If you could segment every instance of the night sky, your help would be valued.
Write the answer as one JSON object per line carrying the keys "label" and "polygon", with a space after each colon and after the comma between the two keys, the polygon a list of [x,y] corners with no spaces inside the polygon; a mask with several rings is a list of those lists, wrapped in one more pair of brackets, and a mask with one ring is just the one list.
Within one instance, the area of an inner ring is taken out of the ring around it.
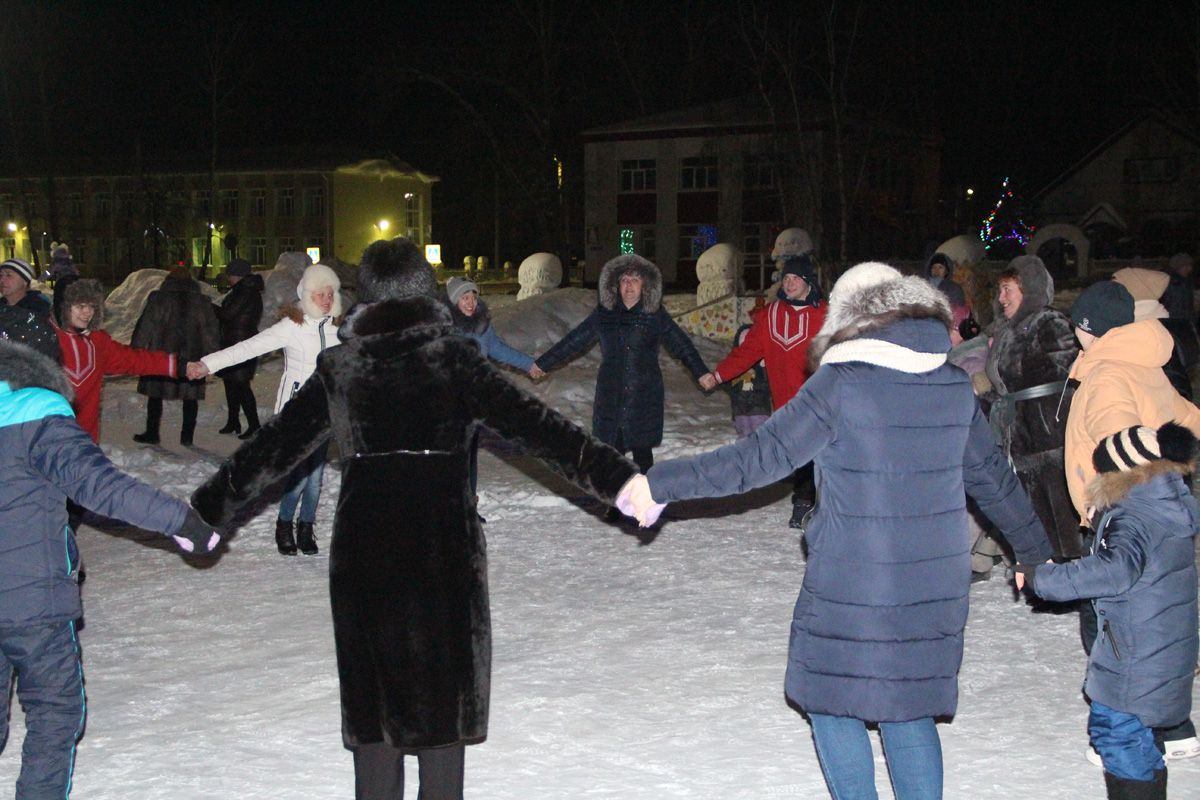
{"label": "night sky", "polygon": [[546,152],[561,153],[569,168],[581,158],[578,131],[648,113],[754,93],[759,79],[778,89],[780,76],[754,63],[762,60],[742,31],[757,25],[781,42],[787,30],[801,76],[796,85],[817,103],[829,95],[815,78],[826,68],[821,34],[825,10],[835,6],[839,62],[846,65],[846,97],[849,104],[887,105],[886,114],[900,124],[937,131],[944,139],[942,182],[946,193],[974,185],[984,197],[1008,174],[1019,192],[1030,196],[1127,120],[1148,109],[1197,117],[1200,0],[1161,2],[750,2],[599,0],[366,4],[244,1],[239,3],[3,2],[0,53],[7,118],[0,121],[0,163],[11,166],[15,154],[29,165],[130,162],[137,144],[147,153],[208,148],[212,52],[221,69],[217,115],[220,147],[325,144],[386,151],[444,179],[435,192],[436,234],[490,242],[494,184],[498,174],[513,218],[506,221],[506,238],[530,243],[546,234],[523,218],[537,215]]}

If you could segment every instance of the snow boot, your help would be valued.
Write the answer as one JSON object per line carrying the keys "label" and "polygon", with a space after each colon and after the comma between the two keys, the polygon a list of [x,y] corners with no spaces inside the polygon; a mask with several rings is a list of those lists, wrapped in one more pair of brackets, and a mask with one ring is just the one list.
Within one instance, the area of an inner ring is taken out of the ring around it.
{"label": "snow boot", "polygon": [[294,535],[292,521],[277,520],[276,525],[275,536],[278,550],[283,555],[296,555],[297,551],[297,544]]}
{"label": "snow boot", "polygon": [[147,398],[147,413],[146,428],[144,432],[139,434],[134,434],[132,438],[136,442],[144,444],[159,444],[160,440],[159,433],[162,414],[162,398]]}
{"label": "snow boot", "polygon": [[314,523],[310,522],[301,521],[296,524],[297,544],[301,552],[307,555],[316,555],[319,551],[318,546],[315,538]]}
{"label": "snow boot", "polygon": [[1104,773],[1108,800],[1166,800],[1167,770],[1154,770],[1153,778],[1148,781],[1136,781],[1118,777],[1108,772]]}
{"label": "snow boot", "polygon": [[148,430],[142,433],[134,434],[132,437],[135,442],[146,444],[159,444],[160,440],[158,433],[155,431]]}
{"label": "snow boot", "polygon": [[223,434],[241,434],[241,428],[240,421],[235,418],[231,418],[226,424],[225,426],[219,429],[218,433]]}

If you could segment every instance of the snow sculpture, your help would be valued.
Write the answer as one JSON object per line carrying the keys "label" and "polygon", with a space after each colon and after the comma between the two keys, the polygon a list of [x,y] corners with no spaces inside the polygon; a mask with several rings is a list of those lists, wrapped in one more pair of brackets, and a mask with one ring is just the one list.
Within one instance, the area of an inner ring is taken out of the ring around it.
{"label": "snow sculpture", "polygon": [[516,298],[520,300],[540,294],[556,288],[560,285],[562,276],[562,265],[560,260],[555,254],[544,252],[538,252],[526,257],[521,263],[518,269],[518,281],[521,286]]}
{"label": "snow sculpture", "polygon": [[810,235],[803,229],[795,227],[785,229],[778,234],[771,255],[772,260],[791,255],[803,255],[813,253],[814,247]]}
{"label": "snow sculpture", "polygon": [[952,238],[944,242],[937,248],[936,253],[944,254],[952,260],[955,265],[968,264],[978,264],[986,258],[985,248],[978,235],[963,234]]}
{"label": "snow sculpture", "polygon": [[721,243],[713,246],[700,255],[696,265],[696,273],[699,281],[696,298],[697,305],[702,305],[735,292],[742,265],[741,255],[736,248],[729,244]]}

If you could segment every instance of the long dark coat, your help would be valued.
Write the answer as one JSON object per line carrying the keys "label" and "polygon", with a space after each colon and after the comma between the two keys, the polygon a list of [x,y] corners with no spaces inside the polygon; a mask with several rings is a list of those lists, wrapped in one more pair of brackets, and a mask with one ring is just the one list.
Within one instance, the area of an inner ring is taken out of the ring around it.
{"label": "long dark coat", "polygon": [[[536,360],[537,366],[548,372],[578,357],[600,341],[602,357],[596,384],[593,409],[593,434],[604,442],[621,445],[627,449],[658,446],[663,438],[664,386],[659,360],[660,344],[684,364],[697,380],[708,371],[694,344],[661,306],[662,285],[660,272],[653,264],[637,256],[621,256],[607,263],[600,275],[600,302],[590,315]],[[627,309],[619,298],[619,277],[629,271],[637,272],[643,279],[642,301]]]}
{"label": "long dark coat", "polygon": [[[955,714],[970,582],[970,544],[967,531],[966,495],[1007,535],[1022,563],[1040,563],[1050,552],[1038,519],[984,420],[965,372],[947,363],[949,310],[944,297],[919,277],[906,278],[858,292],[846,304],[864,310],[851,316],[850,338],[826,349],[820,366],[795,397],[747,438],[703,455],[661,462],[647,472],[652,496],[659,502],[734,494],[782,479],[812,459],[821,496],[807,534],[808,560],[792,620],[785,692],[805,711],[872,721],[904,721]],[[879,342],[890,345],[895,355],[879,356]],[[825,327],[838,324],[833,303]]]}
{"label": "long dark coat", "polygon": [[[1020,271],[1024,300],[1010,321],[999,312],[985,369],[997,396],[1047,384],[1064,382],[1079,351],[1069,317],[1050,307],[1054,292],[1052,278],[1037,257],[1019,257],[1011,263]],[[1059,557],[1074,558],[1085,554],[1078,522],[1066,484],[1063,446],[1073,388],[1069,385],[1062,391],[1046,396],[1016,402],[1013,421],[1005,427],[1005,446]]]}
{"label": "long dark coat", "polygon": [[[220,332],[220,349],[227,348],[257,334],[263,311],[264,280],[260,275],[252,274],[240,279],[230,290],[222,304],[212,306],[218,319]],[[217,373],[220,377],[238,381],[249,381],[254,377],[258,358],[253,358],[239,364],[222,370]]]}
{"label": "long dark coat", "polygon": [[485,543],[467,473],[479,423],[522,446],[586,490],[609,503],[637,469],[635,465],[505,379],[482,356],[472,340],[454,333],[446,306],[431,297],[417,296],[366,306],[343,325],[344,345],[321,353],[315,374],[251,442],[241,448],[193,496],[192,503],[207,521],[222,525],[332,436],[343,455],[341,488],[330,551],[330,585],[346,747],[383,741],[405,750],[480,742],[487,733],[491,651]]}
{"label": "long dark coat", "polygon": [[[211,304],[193,279],[168,275],[158,290],[151,293],[135,327],[131,342],[132,347],[179,354],[181,361],[195,361],[219,348],[219,326]],[[174,400],[202,400],[205,395],[205,381],[188,381],[164,377],[144,376],[138,380],[137,392],[146,396]]]}

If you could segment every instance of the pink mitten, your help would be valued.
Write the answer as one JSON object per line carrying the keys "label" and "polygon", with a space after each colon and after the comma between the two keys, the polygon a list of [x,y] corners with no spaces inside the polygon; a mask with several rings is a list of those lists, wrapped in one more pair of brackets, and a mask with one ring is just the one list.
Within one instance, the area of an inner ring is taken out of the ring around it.
{"label": "pink mitten", "polygon": [[642,527],[652,526],[659,518],[666,505],[655,502],[651,494],[647,477],[641,473],[631,478],[621,490],[615,502],[616,506],[623,514],[636,518]]}

